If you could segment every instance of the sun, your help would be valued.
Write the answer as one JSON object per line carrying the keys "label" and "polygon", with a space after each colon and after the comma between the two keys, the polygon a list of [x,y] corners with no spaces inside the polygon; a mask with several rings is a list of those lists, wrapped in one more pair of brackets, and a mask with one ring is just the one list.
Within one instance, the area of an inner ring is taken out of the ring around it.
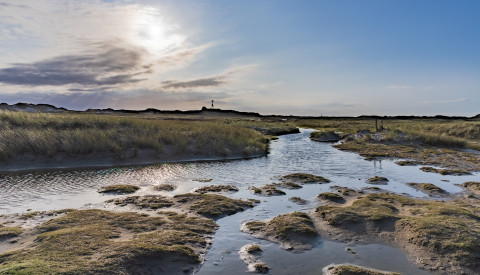
{"label": "sun", "polygon": [[133,43],[144,48],[154,55],[163,55],[180,47],[185,38],[177,32],[177,27],[173,24],[166,22],[166,19],[157,8],[151,7],[143,7],[135,11],[132,17],[132,24],[131,22],[132,29],[130,37]]}

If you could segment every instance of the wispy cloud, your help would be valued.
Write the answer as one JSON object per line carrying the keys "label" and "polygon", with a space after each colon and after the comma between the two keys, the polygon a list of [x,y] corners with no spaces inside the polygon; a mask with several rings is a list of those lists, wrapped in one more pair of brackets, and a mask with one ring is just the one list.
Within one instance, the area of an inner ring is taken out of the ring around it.
{"label": "wispy cloud", "polygon": [[184,80],[171,80],[163,81],[160,88],[168,90],[185,89],[192,89],[210,87],[216,87],[224,85],[235,80],[235,78],[246,73],[247,73],[256,67],[256,65],[248,65],[246,66],[240,66],[231,68],[219,74],[215,75],[207,76],[194,79]]}
{"label": "wispy cloud", "polygon": [[10,67],[0,69],[0,83],[13,85],[34,86],[59,86],[70,85],[93,86],[117,85],[138,82],[142,80],[138,76],[147,74],[152,72],[150,69],[151,65],[143,63],[144,56],[145,52],[141,49],[126,45],[113,45],[113,43],[102,43],[97,47],[82,54],[60,56],[32,63],[17,63]]}

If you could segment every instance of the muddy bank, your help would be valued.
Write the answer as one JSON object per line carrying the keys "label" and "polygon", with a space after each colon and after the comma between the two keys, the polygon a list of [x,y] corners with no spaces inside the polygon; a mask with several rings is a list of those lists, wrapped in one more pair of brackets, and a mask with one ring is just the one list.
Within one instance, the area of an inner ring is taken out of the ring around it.
{"label": "muddy bank", "polygon": [[423,269],[441,274],[477,274],[480,270],[480,207],[466,203],[460,199],[447,202],[416,199],[389,193],[377,193],[351,198],[343,205],[322,205],[314,210],[312,217],[317,227],[325,238],[330,238],[344,242],[381,243],[392,245],[406,252],[411,261]]}
{"label": "muddy bank", "polygon": [[233,155],[229,156],[219,155],[199,155],[183,154],[159,155],[153,150],[146,149],[137,151],[136,156],[131,156],[120,160],[116,155],[112,154],[101,155],[99,154],[90,154],[78,156],[70,156],[66,154],[60,153],[53,157],[38,156],[31,154],[25,154],[17,157],[6,162],[1,162],[0,168],[0,172],[17,171],[42,170],[47,169],[61,169],[84,168],[96,168],[138,165],[138,166],[164,163],[185,162],[203,162],[212,161],[235,160],[248,159],[266,156],[267,152],[248,155]]}

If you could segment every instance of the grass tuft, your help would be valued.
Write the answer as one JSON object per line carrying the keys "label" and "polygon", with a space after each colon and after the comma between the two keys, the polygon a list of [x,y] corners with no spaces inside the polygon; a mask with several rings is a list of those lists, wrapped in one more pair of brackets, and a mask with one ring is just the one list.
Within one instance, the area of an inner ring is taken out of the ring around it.
{"label": "grass tuft", "polygon": [[101,193],[105,193],[124,194],[133,193],[139,190],[141,188],[140,187],[132,185],[128,185],[125,184],[121,185],[115,185],[105,186],[101,188],[98,192]]}

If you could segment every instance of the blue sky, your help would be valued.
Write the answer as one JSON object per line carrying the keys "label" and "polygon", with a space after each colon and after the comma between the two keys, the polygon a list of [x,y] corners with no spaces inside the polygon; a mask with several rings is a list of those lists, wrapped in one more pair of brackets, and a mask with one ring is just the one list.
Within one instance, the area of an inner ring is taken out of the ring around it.
{"label": "blue sky", "polygon": [[46,103],[73,109],[108,108],[144,109],[150,107],[162,109],[198,109],[214,99],[218,108],[260,112],[264,114],[322,115],[474,115],[480,113],[480,18],[480,2],[434,0],[414,1],[366,0],[304,1],[104,1],[0,1],[0,101],[11,103],[19,102]]}

